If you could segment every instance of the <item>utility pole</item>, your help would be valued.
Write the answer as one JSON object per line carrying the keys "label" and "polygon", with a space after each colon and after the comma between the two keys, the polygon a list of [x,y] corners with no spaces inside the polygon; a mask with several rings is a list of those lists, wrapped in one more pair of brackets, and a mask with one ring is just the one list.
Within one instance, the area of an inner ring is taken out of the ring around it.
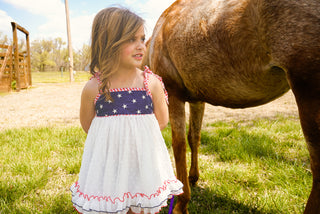
{"label": "utility pole", "polygon": [[65,0],[65,5],[66,17],[67,29],[68,43],[69,65],[70,82],[72,82],[74,81],[73,74],[73,54],[71,38],[70,25],[69,15],[69,11],[68,0]]}

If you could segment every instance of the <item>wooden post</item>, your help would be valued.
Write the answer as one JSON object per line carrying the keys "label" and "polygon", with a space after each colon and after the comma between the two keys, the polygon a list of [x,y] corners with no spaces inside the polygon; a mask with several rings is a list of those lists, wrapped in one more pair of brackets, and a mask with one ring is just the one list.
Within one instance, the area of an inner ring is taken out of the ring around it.
{"label": "wooden post", "polygon": [[30,54],[31,56],[30,52],[31,54],[30,49],[29,34],[30,33],[26,34],[26,38],[27,50],[27,57],[28,69],[27,74],[28,72],[28,82],[29,86],[32,86],[32,82],[31,69],[31,58]]}
{"label": "wooden post", "polygon": [[71,38],[70,26],[69,13],[68,0],[65,0],[66,19],[67,28],[68,44],[69,60],[69,68],[70,78],[70,82],[72,82],[74,81],[73,74],[73,54]]}
{"label": "wooden post", "polygon": [[13,71],[15,71],[15,75],[14,76],[16,80],[16,90],[19,91],[21,90],[20,77],[19,59],[18,48],[18,42],[17,31],[17,27],[16,23],[12,22],[11,22],[13,33],[13,45],[14,55]]}
{"label": "wooden post", "polygon": [[27,30],[16,23],[15,22],[11,22],[13,33],[13,43],[14,57],[13,70],[15,71],[15,75],[13,79],[17,80],[16,81],[16,90],[19,91],[21,90],[20,68],[19,63],[19,56],[18,43],[17,30],[19,30],[25,34],[26,35],[27,55],[27,74],[25,74],[25,78],[27,79],[23,85],[27,87],[32,85],[31,68],[31,61],[30,56],[31,58],[30,50],[29,33]]}
{"label": "wooden post", "polygon": [[4,45],[0,44],[0,48],[2,48],[7,49],[6,54],[4,56],[3,63],[0,69],[0,83],[1,81],[2,75],[4,74],[6,66],[7,66],[7,64],[9,57],[13,57],[11,56],[12,54],[12,46]]}

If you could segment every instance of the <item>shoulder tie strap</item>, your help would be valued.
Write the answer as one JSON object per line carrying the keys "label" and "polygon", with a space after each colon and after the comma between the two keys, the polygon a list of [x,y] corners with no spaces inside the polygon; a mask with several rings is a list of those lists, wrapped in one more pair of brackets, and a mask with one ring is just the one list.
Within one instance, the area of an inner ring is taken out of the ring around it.
{"label": "shoulder tie strap", "polygon": [[163,82],[161,77],[159,75],[155,74],[150,70],[148,66],[144,66],[145,70],[144,71],[144,77],[145,75],[144,83],[148,96],[149,94],[152,98],[151,90],[150,92],[149,85],[149,76],[151,75],[155,77],[159,80],[160,80],[162,87],[164,91],[166,102],[168,105],[169,103],[168,98],[168,94],[166,90]]}
{"label": "shoulder tie strap", "polygon": [[91,76],[90,80],[94,78],[96,78],[99,84],[101,84],[102,83],[100,79],[100,73],[99,72],[95,72],[94,75]]}

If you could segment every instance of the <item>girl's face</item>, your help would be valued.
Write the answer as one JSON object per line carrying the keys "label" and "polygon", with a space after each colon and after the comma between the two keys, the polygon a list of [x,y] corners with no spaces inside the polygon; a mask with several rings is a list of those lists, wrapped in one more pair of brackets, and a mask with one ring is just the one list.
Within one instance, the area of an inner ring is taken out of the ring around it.
{"label": "girl's face", "polygon": [[130,69],[140,67],[142,62],[142,59],[146,50],[145,41],[145,37],[144,28],[145,27],[141,26],[133,38],[132,38],[121,47],[120,60],[120,67]]}

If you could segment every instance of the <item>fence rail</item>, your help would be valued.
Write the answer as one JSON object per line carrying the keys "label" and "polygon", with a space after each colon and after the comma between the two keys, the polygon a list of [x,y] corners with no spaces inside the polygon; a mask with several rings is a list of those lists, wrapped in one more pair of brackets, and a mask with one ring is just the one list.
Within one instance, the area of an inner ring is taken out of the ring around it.
{"label": "fence rail", "polygon": [[[16,90],[19,91],[23,88],[26,88],[32,85],[31,72],[30,48],[29,37],[29,32],[25,29],[14,22],[11,22],[13,34],[13,46],[8,45],[0,44],[0,60],[0,91],[10,91],[12,88],[12,84],[15,80]],[[17,29],[26,35],[27,52],[19,52],[18,48],[18,44]]]}

